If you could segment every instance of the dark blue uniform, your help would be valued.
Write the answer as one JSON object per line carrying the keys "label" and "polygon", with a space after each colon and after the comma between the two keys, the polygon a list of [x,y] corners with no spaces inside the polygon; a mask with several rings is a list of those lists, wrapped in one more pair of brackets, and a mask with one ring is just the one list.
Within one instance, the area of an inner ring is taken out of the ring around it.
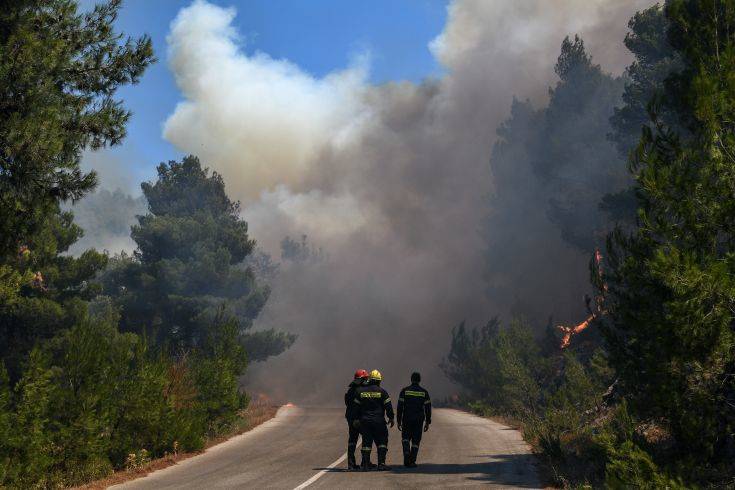
{"label": "dark blue uniform", "polygon": [[424,427],[425,422],[428,426],[431,422],[431,401],[428,391],[422,387],[417,383],[414,383],[402,389],[400,393],[397,405],[397,421],[402,430],[402,441],[404,456],[404,465],[409,466],[415,464]]}
{"label": "dark blue uniform", "polygon": [[348,458],[348,467],[351,469],[356,467],[355,453],[359,431],[353,424],[351,405],[355,397],[357,388],[363,385],[364,383],[362,379],[356,379],[350,383],[347,391],[344,396],[345,406],[345,416],[348,426],[348,448],[347,452]]}
{"label": "dark blue uniform", "polygon": [[384,465],[387,453],[388,433],[386,418],[392,423],[394,419],[394,414],[390,398],[386,391],[373,381],[369,381],[368,384],[357,388],[353,402],[353,416],[359,419],[362,438],[362,452],[363,462],[369,461],[373,441],[377,447],[379,465]]}

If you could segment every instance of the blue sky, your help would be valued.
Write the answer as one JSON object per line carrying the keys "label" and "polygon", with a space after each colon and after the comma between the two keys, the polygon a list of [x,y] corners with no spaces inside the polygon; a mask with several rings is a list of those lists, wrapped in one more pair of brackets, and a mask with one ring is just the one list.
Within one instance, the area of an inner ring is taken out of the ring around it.
{"label": "blue sky", "polygon": [[[244,42],[246,53],[261,51],[275,58],[285,58],[295,63],[305,71],[318,77],[346,66],[355,55],[369,51],[371,62],[371,82],[378,83],[394,80],[417,80],[440,74],[440,68],[427,48],[428,43],[441,32],[446,20],[446,0],[241,0],[217,1],[211,2],[221,6],[234,6],[237,10],[235,25]],[[181,98],[167,65],[165,39],[171,22],[181,8],[189,5],[190,1],[166,0],[126,0],[117,23],[118,29],[134,37],[144,33],[151,35],[159,62],[148,70],[138,85],[124,88],[118,93],[134,114],[128,128],[128,137],[122,146],[112,151],[132,173],[136,182],[153,177],[155,166],[161,161],[178,158],[180,154],[160,136],[162,124]],[[106,187],[115,187],[111,182],[105,182]]]}

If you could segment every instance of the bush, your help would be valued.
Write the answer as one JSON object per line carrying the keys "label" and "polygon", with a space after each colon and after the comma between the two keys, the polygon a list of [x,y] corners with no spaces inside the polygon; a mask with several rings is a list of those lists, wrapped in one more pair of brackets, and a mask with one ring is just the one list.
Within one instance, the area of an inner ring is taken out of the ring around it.
{"label": "bush", "polygon": [[247,403],[247,398],[239,393],[237,376],[244,370],[244,358],[232,328],[225,325],[213,329],[214,335],[203,351],[174,360],[163,354],[153,355],[137,335],[116,331],[117,314],[109,306],[31,352],[28,366],[15,389],[11,390],[5,370],[0,368],[0,486],[43,487],[76,485],[105,476],[114,469],[140,465],[149,459],[173,451],[202,449],[206,436],[226,426]]}
{"label": "bush", "polygon": [[673,489],[686,488],[681,482],[673,480],[661,472],[648,453],[643,450],[631,441],[625,441],[622,445],[608,447],[607,462],[605,469],[605,483],[608,488],[625,488],[658,489],[662,488]]}

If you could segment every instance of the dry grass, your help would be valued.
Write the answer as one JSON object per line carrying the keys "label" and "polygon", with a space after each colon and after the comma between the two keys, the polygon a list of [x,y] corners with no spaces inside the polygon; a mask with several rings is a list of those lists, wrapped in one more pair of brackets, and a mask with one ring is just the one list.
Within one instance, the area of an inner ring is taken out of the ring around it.
{"label": "dry grass", "polygon": [[207,441],[205,445],[205,450],[213,446],[221,443],[233,437],[244,433],[267,421],[274,417],[278,409],[276,406],[261,404],[253,402],[247,409],[243,411],[238,423],[236,423],[232,430],[225,434]]}
{"label": "dry grass", "polygon": [[[132,470],[123,470],[115,472],[107,478],[89,483],[74,489],[81,490],[102,490],[111,486],[146,476],[155,471],[174,465],[179,462],[202,453],[203,451],[198,452],[165,454],[165,456],[154,460],[142,467]],[[242,411],[239,421],[230,432],[221,436],[211,439],[206,442],[204,450],[221,443],[233,437],[246,432],[274,417],[279,408],[271,405],[257,403],[253,403],[248,408]]]}

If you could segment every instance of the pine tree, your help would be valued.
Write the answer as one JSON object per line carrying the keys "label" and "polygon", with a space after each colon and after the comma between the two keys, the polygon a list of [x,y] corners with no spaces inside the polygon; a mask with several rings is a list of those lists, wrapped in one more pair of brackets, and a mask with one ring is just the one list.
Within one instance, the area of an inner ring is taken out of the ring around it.
{"label": "pine tree", "polygon": [[106,259],[92,250],[75,259],[61,255],[82,235],[81,229],[73,224],[71,213],[61,211],[59,202],[79,198],[94,187],[97,178],[93,172],[83,173],[79,165],[82,151],[118,143],[123,137],[130,114],[114,96],[120,86],[136,82],[153,59],[149,37],[123,41],[113,27],[120,5],[119,0],[98,5],[87,13],[77,13],[77,2],[72,0],[12,0],[3,3],[0,13],[0,300],[0,359],[4,359],[12,383],[19,378],[21,364],[36,342],[48,338],[78,321],[84,308],[82,301],[94,295],[95,291],[88,281],[105,265]]}
{"label": "pine tree", "polygon": [[210,338],[212,328],[219,323],[236,322],[238,339],[248,348],[249,358],[257,360],[280,353],[293,343],[294,336],[270,330],[255,332],[249,331],[268,298],[269,288],[258,284],[251,268],[239,266],[253,252],[254,242],[248,237],[248,224],[239,217],[239,203],[228,199],[221,176],[202,167],[197,157],[189,156],[178,162],[159,165],[157,182],[143,183],[142,188],[148,203],[149,213],[139,217],[139,223],[133,227],[132,237],[138,246],[133,260],[124,261],[110,272],[105,280],[107,292],[116,297],[122,308],[121,329],[138,333],[171,352],[203,348]]}
{"label": "pine tree", "polygon": [[[666,4],[670,44],[682,61],[683,69],[666,80],[662,103],[651,105],[651,126],[646,126],[633,162],[640,209],[637,229],[630,237],[619,231],[610,237],[608,275],[609,321],[603,326],[612,361],[620,377],[634,413],[641,419],[659,422],[672,434],[680,454],[684,454],[702,470],[718,462],[732,463],[735,453],[735,338],[733,306],[735,302],[735,117],[735,2],[728,0],[672,0]],[[655,112],[662,104],[675,111],[677,120],[689,134],[683,137]]]}
{"label": "pine tree", "polygon": [[122,141],[130,114],[114,96],[120,86],[136,82],[153,59],[151,40],[146,36],[121,43],[121,36],[112,28],[122,1],[115,0],[97,5],[89,12],[79,14],[75,0],[9,0],[0,8],[0,258],[13,257],[18,251],[18,247],[43,226],[48,214],[54,214],[59,200],[78,199],[95,186],[95,172],[83,173],[79,166],[82,149],[96,149]]}
{"label": "pine tree", "polygon": [[[628,23],[630,30],[624,41],[626,47],[634,57],[633,63],[627,67],[625,88],[622,97],[623,104],[615,109],[610,121],[612,128],[609,138],[617,145],[618,150],[623,157],[627,158],[630,152],[635,149],[640,138],[641,127],[650,125],[648,110],[649,102],[662,94],[664,81],[672,74],[677,72],[683,67],[679,53],[673,49],[668,38],[669,22],[661,5],[657,4],[649,8],[636,13]],[[658,119],[667,121],[668,127],[681,129],[676,122],[676,114],[665,108],[659,106]]]}

